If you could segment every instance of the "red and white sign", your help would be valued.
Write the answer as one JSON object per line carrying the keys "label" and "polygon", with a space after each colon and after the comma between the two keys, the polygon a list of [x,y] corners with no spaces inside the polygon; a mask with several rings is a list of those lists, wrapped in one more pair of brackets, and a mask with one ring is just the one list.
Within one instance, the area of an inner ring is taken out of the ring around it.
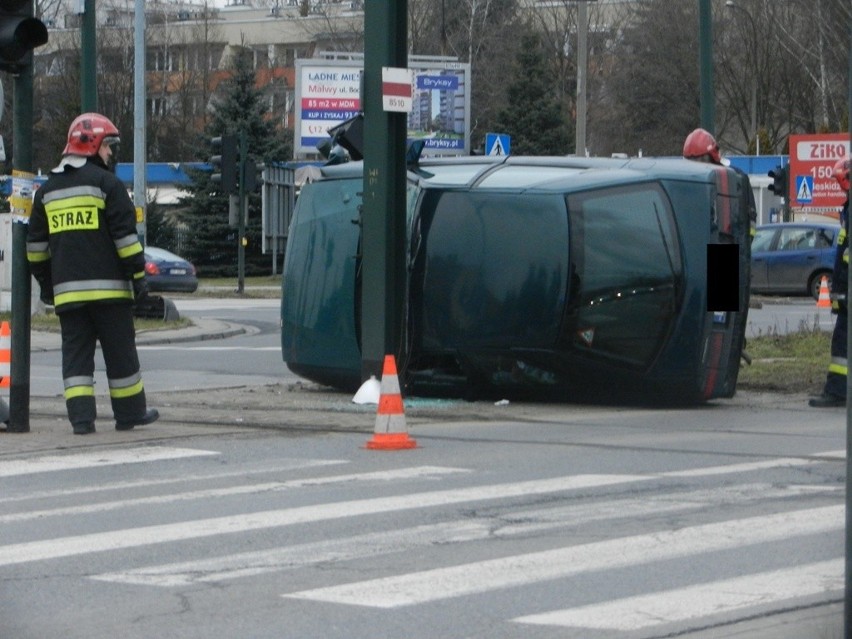
{"label": "red and white sign", "polygon": [[844,204],[846,196],[833,176],[833,167],[838,160],[847,157],[850,153],[850,133],[835,133],[829,134],[789,135],[789,201],[792,209],[805,213],[819,213],[823,214],[837,212]]}
{"label": "red and white sign", "polygon": [[384,111],[402,112],[411,113],[413,106],[413,95],[414,75],[413,70],[405,68],[382,67],[382,98]]}

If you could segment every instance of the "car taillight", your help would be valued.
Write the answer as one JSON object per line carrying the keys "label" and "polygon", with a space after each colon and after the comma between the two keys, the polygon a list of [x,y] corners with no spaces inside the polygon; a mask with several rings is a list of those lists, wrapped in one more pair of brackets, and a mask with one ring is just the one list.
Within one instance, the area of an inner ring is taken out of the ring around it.
{"label": "car taillight", "polygon": [[144,271],[145,270],[146,274],[151,275],[159,275],[160,271],[158,267],[155,263],[151,262],[146,262]]}

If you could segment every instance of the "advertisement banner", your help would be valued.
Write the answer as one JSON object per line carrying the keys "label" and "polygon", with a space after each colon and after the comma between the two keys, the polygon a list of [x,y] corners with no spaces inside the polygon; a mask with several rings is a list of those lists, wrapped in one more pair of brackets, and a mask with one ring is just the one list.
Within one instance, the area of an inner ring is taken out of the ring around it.
{"label": "advertisement banner", "polygon": [[[408,140],[425,139],[424,154],[466,155],[470,153],[469,133],[470,107],[470,65],[443,59],[422,59],[410,58],[408,66],[414,76],[411,97],[411,107],[407,118]],[[317,144],[328,138],[328,130],[358,114],[362,108],[360,93],[360,79],[363,68],[363,59],[348,60],[326,59],[296,60],[296,120],[294,146],[296,157],[317,156]]]}
{"label": "advertisement banner", "polygon": [[788,183],[790,208],[795,213],[807,213],[837,215],[842,207],[846,197],[832,173],[835,163],[850,154],[850,138],[848,133],[789,135],[789,174]]}

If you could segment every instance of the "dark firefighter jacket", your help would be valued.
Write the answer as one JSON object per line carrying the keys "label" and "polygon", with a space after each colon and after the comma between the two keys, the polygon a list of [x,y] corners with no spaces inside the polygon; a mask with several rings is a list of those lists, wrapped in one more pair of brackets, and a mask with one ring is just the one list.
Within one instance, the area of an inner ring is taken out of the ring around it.
{"label": "dark firefighter jacket", "polygon": [[144,277],[144,253],[136,231],[135,209],[123,184],[113,173],[100,166],[95,159],[91,158],[78,168],[64,162],[51,173],[47,182],[36,191],[29,223],[27,239],[27,256],[32,272],[42,288],[42,299],[52,296],[57,313],[91,302],[132,303],[134,297],[132,280]]}

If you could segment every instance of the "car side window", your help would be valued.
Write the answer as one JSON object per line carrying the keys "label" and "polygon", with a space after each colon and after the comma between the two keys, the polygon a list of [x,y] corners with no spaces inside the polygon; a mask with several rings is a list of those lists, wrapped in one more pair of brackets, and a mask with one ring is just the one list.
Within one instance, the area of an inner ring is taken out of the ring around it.
{"label": "car side window", "polygon": [[816,243],[815,233],[812,229],[794,228],[786,228],[781,230],[781,234],[778,246],[779,250],[790,251],[811,249],[815,247]]}
{"label": "car side window", "polygon": [[771,245],[775,235],[775,229],[758,229],[752,242],[751,248],[752,252],[763,252],[771,250]]}
{"label": "car side window", "polygon": [[751,248],[752,252],[763,252],[771,250],[772,244],[776,234],[775,229],[758,229],[752,242]]}
{"label": "car side window", "polygon": [[824,229],[820,229],[817,234],[816,241],[816,248],[822,249],[826,248],[830,248],[833,244],[834,238],[834,233],[830,231]]}

